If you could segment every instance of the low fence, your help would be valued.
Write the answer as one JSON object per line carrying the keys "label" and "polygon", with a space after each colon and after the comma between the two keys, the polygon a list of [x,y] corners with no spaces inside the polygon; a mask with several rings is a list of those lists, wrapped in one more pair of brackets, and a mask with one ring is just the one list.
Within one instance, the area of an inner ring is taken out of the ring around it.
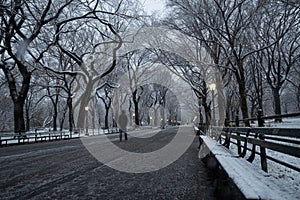
{"label": "low fence", "polygon": [[65,131],[35,131],[23,133],[17,133],[7,132],[0,134],[0,146],[14,145],[18,144],[33,143],[48,141],[60,140],[65,139],[79,138],[83,136],[91,136],[107,134],[119,133],[119,128],[110,128],[108,129],[74,129],[72,132],[64,130]]}
{"label": "low fence", "polygon": [[119,133],[119,128],[115,127],[107,129],[76,129],[74,130],[74,134],[79,137],[84,136],[92,136],[101,135],[105,134],[104,135],[108,134]]}
{"label": "low fence", "polygon": [[23,144],[28,143],[33,143],[47,141],[52,141],[56,140],[69,139],[74,138],[74,135],[68,131],[38,131],[40,132],[35,131],[34,132],[18,133],[9,133],[1,134],[0,139],[0,146],[5,145]]}

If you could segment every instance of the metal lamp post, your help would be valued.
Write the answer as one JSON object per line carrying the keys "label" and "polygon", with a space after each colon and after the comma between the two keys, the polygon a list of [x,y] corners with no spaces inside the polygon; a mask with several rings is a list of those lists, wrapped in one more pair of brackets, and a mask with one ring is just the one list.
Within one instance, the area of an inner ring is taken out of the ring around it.
{"label": "metal lamp post", "polygon": [[211,83],[209,87],[212,92],[212,109],[213,113],[212,122],[215,126],[215,111],[214,96],[214,92],[216,88],[216,84],[215,83]]}

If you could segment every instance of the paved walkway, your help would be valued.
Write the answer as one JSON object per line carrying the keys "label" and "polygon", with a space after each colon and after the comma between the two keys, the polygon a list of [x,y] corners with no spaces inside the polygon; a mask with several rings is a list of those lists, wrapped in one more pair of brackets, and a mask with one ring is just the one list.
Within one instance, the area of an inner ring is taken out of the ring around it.
{"label": "paved walkway", "polygon": [[[214,199],[214,189],[211,172],[208,171],[197,157],[197,148],[198,142],[196,139],[189,149],[178,160],[167,167],[154,172],[138,174],[134,174],[117,171],[104,165],[91,156],[82,144],[79,138],[74,140],[59,141],[6,147],[0,148],[0,199]],[[174,127],[163,131],[150,138],[131,138],[127,141],[119,142],[113,140],[115,144],[124,149],[137,152],[145,152],[160,148],[169,142],[175,134],[176,130]],[[112,138],[117,138],[119,135],[111,135]],[[187,131],[192,130],[187,127]]]}

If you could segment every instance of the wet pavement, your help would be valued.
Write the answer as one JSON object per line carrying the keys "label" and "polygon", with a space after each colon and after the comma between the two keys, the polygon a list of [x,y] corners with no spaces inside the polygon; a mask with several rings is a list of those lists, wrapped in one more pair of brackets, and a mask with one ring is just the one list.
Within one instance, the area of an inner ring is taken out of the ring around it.
{"label": "wet pavement", "polygon": [[[198,141],[197,137],[186,152],[176,161],[170,165],[157,171],[146,173],[131,173],[121,172],[111,168],[103,164],[94,158],[85,148],[80,139],[66,140],[33,144],[29,144],[5,147],[0,147],[0,199],[216,199],[214,195],[215,188],[213,182],[213,175],[198,158]],[[123,149],[134,152],[146,152],[153,151],[162,147],[170,142],[176,133],[177,128],[168,128],[151,137],[147,138],[134,138],[129,136],[129,141],[118,142],[118,134],[108,136],[116,145]],[[192,128],[185,127],[187,134],[193,134]]]}

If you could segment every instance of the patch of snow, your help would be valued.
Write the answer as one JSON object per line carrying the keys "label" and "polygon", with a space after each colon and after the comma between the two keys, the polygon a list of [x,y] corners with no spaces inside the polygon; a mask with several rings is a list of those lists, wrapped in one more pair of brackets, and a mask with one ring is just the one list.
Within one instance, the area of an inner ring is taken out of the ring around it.
{"label": "patch of snow", "polygon": [[300,118],[285,118],[287,119],[282,119],[284,120],[280,123],[275,123],[274,120],[266,120],[265,123],[266,127],[270,127],[285,128],[300,128]]}
{"label": "patch of snow", "polygon": [[[296,195],[297,193],[299,198],[300,190],[300,173],[292,169],[286,167],[282,165],[267,159],[268,170],[268,174],[278,180],[284,185],[288,186],[292,189]],[[269,156],[285,162],[291,164],[295,166],[300,166],[300,158],[298,158],[281,153],[266,149],[266,154]],[[261,169],[261,165],[260,156],[256,155],[254,160],[252,164],[258,169]],[[237,153],[237,146],[233,144],[230,145],[230,150],[235,153]],[[245,158],[246,160],[250,155],[251,153],[248,149]],[[252,148],[252,144],[248,144],[248,148]],[[256,146],[256,151],[259,152],[259,148],[260,147]],[[231,140],[235,143],[237,141]]]}

